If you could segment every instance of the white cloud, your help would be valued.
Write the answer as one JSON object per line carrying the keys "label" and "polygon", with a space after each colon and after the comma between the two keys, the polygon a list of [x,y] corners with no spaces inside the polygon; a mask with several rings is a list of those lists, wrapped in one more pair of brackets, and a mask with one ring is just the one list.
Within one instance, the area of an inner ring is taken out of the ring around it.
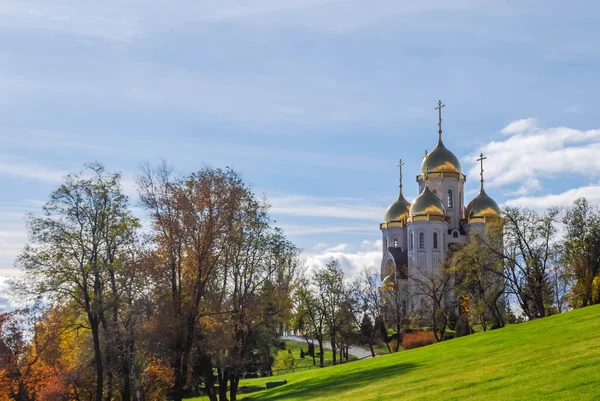
{"label": "white cloud", "polygon": [[330,198],[307,196],[288,195],[290,196],[270,197],[269,201],[271,205],[271,213],[290,216],[303,216],[326,217],[349,219],[378,221],[383,218],[384,209],[368,204],[363,199],[347,198]]}
{"label": "white cloud", "polygon": [[66,174],[65,172],[54,170],[43,166],[27,163],[12,163],[2,162],[0,165],[0,174],[30,178],[45,182],[56,183],[61,182]]}
{"label": "white cloud", "polygon": [[378,270],[381,263],[382,253],[382,240],[370,241],[366,240],[361,243],[360,249],[351,250],[347,244],[341,244],[322,251],[317,253],[303,253],[307,268],[311,271],[317,270],[323,268],[327,264],[336,259],[338,260],[347,278],[352,279],[365,267],[374,267]]}
{"label": "white cloud", "polygon": [[563,174],[573,173],[584,174],[593,176],[600,175],[600,129],[595,129],[584,131],[566,127],[546,128],[541,127],[536,119],[530,118],[511,123],[500,132],[510,137],[506,139],[490,142],[480,147],[464,159],[466,163],[472,166],[468,173],[471,177],[479,175],[479,163],[475,161],[481,151],[487,158],[484,168],[485,170],[486,185],[493,187],[503,187],[520,186],[515,192],[522,195],[536,191],[542,187],[541,180]]}
{"label": "white cloud", "polygon": [[534,128],[537,123],[537,120],[533,118],[526,118],[528,119],[523,119],[511,122],[509,125],[501,130],[502,133],[509,135],[526,132]]}
{"label": "white cloud", "polygon": [[505,204],[508,206],[522,206],[537,209],[546,209],[553,206],[566,207],[571,206],[574,200],[581,197],[585,197],[591,202],[596,203],[600,203],[600,185],[591,185],[589,186],[581,187],[568,190],[559,194],[553,194],[538,196],[521,197],[509,200]]}

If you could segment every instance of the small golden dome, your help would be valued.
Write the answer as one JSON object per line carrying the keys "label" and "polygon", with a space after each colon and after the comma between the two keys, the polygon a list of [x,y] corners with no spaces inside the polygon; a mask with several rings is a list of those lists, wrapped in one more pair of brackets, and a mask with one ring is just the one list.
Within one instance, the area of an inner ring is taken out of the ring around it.
{"label": "small golden dome", "polygon": [[445,216],[445,209],[443,204],[441,200],[429,190],[427,183],[424,189],[420,195],[414,200],[410,208],[409,216],[426,215]]}
{"label": "small golden dome", "polygon": [[395,221],[403,220],[409,216],[410,204],[403,196],[401,192],[396,201],[389,206],[386,212],[384,221],[387,223]]}
{"label": "small golden dome", "polygon": [[391,274],[387,276],[386,276],[383,281],[382,283],[382,287],[387,288],[394,288],[395,286],[395,281]]}
{"label": "small golden dome", "polygon": [[500,217],[501,211],[497,204],[492,198],[487,195],[485,191],[482,187],[479,193],[468,205],[465,211],[465,218],[480,217]]}
{"label": "small golden dome", "polygon": [[440,133],[440,135],[437,146],[428,154],[428,159],[427,163],[423,160],[421,168],[421,174],[430,173],[461,173],[461,166],[457,157],[449,150],[443,144]]}

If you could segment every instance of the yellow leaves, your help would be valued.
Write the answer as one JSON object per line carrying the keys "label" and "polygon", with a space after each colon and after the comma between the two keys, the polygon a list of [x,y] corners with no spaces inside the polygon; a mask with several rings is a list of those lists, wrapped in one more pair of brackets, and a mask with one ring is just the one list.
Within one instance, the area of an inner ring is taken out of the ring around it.
{"label": "yellow leaves", "polygon": [[600,276],[595,276],[592,282],[592,300],[593,304],[600,303]]}

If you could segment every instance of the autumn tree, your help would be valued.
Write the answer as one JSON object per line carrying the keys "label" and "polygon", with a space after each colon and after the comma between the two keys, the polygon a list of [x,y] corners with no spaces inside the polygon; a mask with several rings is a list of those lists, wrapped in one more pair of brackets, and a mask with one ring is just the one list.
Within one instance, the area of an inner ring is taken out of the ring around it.
{"label": "autumn tree", "polygon": [[[111,349],[104,347],[105,334],[109,331],[110,312],[114,313],[115,292],[123,254],[131,244],[138,221],[130,214],[128,199],[122,192],[119,173],[107,173],[103,165],[96,163],[87,165],[83,173],[66,175],[64,184],[52,193],[49,200],[43,207],[43,216],[30,215],[27,222],[29,241],[17,262],[25,274],[21,289],[28,294],[35,296],[45,296],[53,304],[74,301],[86,315],[86,326],[92,333],[96,379],[95,400],[100,401],[104,393],[106,357],[111,354]],[[111,382],[107,389],[108,397],[112,397]]]}
{"label": "autumn tree", "polygon": [[205,302],[211,291],[211,287],[222,274],[229,239],[235,236],[237,220],[236,216],[250,190],[238,174],[229,169],[214,169],[207,167],[185,177],[177,177],[164,163],[157,168],[144,167],[138,181],[140,200],[149,215],[151,223],[151,237],[158,256],[156,288],[169,311],[170,348],[174,378],[174,399],[180,401],[183,397],[191,362],[192,351],[197,340],[200,318],[216,312],[205,308]]}
{"label": "autumn tree", "polygon": [[223,274],[219,281],[223,290],[224,310],[231,310],[231,313],[223,316],[224,332],[232,334],[218,359],[223,362],[218,366],[220,380],[219,387],[222,401],[224,398],[223,391],[227,389],[227,381],[230,381],[230,400],[236,401],[239,381],[250,361],[256,357],[255,350],[261,351],[269,356],[269,350],[279,337],[280,328],[290,311],[291,291],[299,271],[298,250],[288,241],[280,230],[273,228],[268,213],[268,206],[264,200],[257,200],[251,192],[246,192],[246,198],[240,200],[240,205],[234,216],[235,223],[226,241]]}
{"label": "autumn tree", "polygon": [[[469,304],[469,312],[476,322],[486,331],[489,323],[495,328],[504,326],[504,299],[505,287],[503,275],[503,259],[494,251],[490,247],[492,242],[485,230],[471,230],[469,243],[460,248],[449,256],[456,279],[456,295],[467,297]],[[502,248],[501,236],[498,240],[497,246]],[[494,223],[489,221],[488,225]]]}
{"label": "autumn tree", "polygon": [[563,219],[566,230],[565,237],[563,241],[564,255],[564,261],[567,268],[565,273],[572,277],[574,283],[569,295],[572,307],[583,307],[600,302],[600,212],[597,207],[590,205],[585,198],[578,198],[574,203],[572,207],[567,210]]}

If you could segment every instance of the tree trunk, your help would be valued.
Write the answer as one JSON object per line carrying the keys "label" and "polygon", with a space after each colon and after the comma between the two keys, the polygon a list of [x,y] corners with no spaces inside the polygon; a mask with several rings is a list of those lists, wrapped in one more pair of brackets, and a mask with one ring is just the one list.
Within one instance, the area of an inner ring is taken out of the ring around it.
{"label": "tree trunk", "polygon": [[121,377],[122,381],[121,396],[121,401],[131,401],[131,368],[130,364],[131,360],[130,357],[133,353],[134,344],[132,339],[128,339],[125,349],[122,356],[122,362]]}
{"label": "tree trunk", "polygon": [[96,394],[95,401],[102,401],[103,389],[103,364],[101,350],[100,346],[99,329],[99,323],[96,318],[89,317],[90,325],[92,333],[94,349],[94,359],[96,367]]}
{"label": "tree trunk", "polygon": [[174,401],[182,401],[183,397],[183,389],[185,384],[182,371],[183,365],[183,355],[182,344],[183,340],[179,334],[177,337],[175,344],[175,355],[173,363],[174,377],[175,375],[174,386]]}
{"label": "tree trunk", "polygon": [[334,338],[332,335],[332,339],[330,340],[331,347],[332,349],[333,361],[333,365],[336,365],[337,357],[337,350],[335,345],[335,341],[333,339]]}
{"label": "tree trunk", "polygon": [[237,394],[239,386],[239,381],[240,379],[239,374],[232,374],[230,378],[230,401],[237,401]]}
{"label": "tree trunk", "polygon": [[324,352],[323,348],[322,337],[320,337],[318,338],[320,353],[320,358],[319,356],[320,362],[320,367],[324,367]]}
{"label": "tree trunk", "polygon": [[228,374],[227,369],[218,368],[217,370],[218,374],[219,382],[219,401],[228,401],[227,395],[228,383]]}

